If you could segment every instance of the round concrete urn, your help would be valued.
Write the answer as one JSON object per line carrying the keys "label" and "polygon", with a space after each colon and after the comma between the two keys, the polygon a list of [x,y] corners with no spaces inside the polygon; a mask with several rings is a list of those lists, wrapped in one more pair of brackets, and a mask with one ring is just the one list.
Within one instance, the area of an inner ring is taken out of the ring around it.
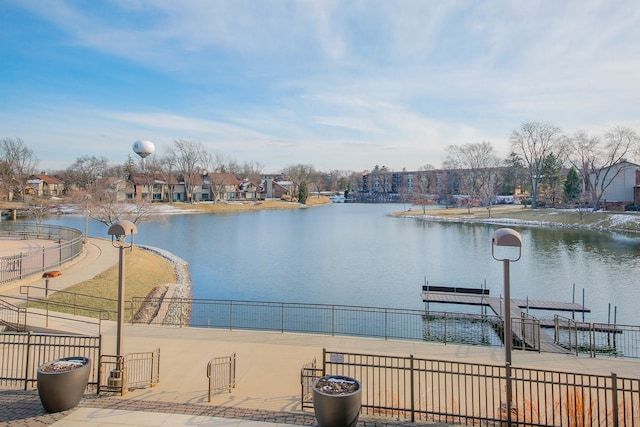
{"label": "round concrete urn", "polygon": [[84,357],[66,357],[49,362],[40,366],[37,371],[37,386],[40,399],[45,411],[51,413],[64,411],[73,408],[79,403],[83,396],[88,383],[90,373],[91,359]]}
{"label": "round concrete urn", "polygon": [[362,402],[362,387],[360,381],[350,377],[334,375],[327,375],[319,378],[315,380],[312,386],[314,410],[315,416],[319,427],[352,427],[357,424]]}

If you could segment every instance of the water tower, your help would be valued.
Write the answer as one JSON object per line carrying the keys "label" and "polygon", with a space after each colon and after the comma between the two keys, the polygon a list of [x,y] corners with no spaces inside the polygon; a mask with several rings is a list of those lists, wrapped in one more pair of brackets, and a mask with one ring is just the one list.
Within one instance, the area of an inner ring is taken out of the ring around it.
{"label": "water tower", "polygon": [[154,144],[150,141],[146,140],[140,140],[133,143],[133,151],[142,158],[142,162],[143,170],[145,169],[145,158],[152,154],[154,152],[155,148]]}

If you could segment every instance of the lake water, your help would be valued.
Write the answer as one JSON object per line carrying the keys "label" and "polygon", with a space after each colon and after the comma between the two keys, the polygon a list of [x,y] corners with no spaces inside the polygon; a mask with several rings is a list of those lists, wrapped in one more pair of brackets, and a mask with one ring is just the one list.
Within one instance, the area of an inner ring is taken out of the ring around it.
{"label": "lake water", "polygon": [[[195,298],[233,299],[338,304],[422,309],[421,288],[426,279],[432,285],[479,287],[485,282],[492,295],[502,295],[502,264],[491,257],[491,238],[498,225],[435,223],[386,216],[391,212],[404,210],[402,205],[386,204],[334,204],[316,208],[221,215],[205,214],[171,215],[165,217],[166,221],[140,224],[135,242],[168,250],[190,263]],[[640,324],[640,316],[636,307],[640,300],[639,276],[640,236],[607,232],[511,226],[520,232],[523,238],[522,259],[511,264],[511,297],[571,302],[575,291],[575,302],[581,302],[584,288],[585,305],[593,310],[584,318],[588,321],[607,322],[610,304],[612,322],[614,307],[617,307],[617,322],[621,324]],[[64,216],[46,222],[84,229],[84,218],[79,216]],[[107,237],[107,227],[91,220],[89,235]],[[432,304],[430,308],[480,313],[478,308]],[[549,313],[531,312],[548,318]]]}

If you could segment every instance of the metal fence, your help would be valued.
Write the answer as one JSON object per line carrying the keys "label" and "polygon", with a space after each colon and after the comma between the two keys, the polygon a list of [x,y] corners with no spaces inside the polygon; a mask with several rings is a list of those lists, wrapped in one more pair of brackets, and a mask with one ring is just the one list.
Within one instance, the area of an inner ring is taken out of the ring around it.
{"label": "metal fence", "polygon": [[[84,326],[89,325],[95,325],[95,333],[100,336],[102,332],[102,322],[110,318],[108,311],[78,306],[61,302],[51,302],[42,298],[38,298],[30,296],[25,297],[11,296],[3,296],[0,300],[0,324],[7,326],[10,330],[22,331],[26,330],[26,324],[39,325],[49,328],[49,320],[57,320],[65,322],[74,322],[82,325],[84,333],[93,333],[93,331],[89,331]],[[76,314],[86,316],[75,318]],[[73,314],[73,316],[66,315],[63,313]],[[43,319],[38,321],[36,318]]]}
{"label": "metal fence", "polygon": [[313,401],[312,385],[315,380],[323,375],[323,369],[317,366],[316,357],[310,362],[305,364],[301,369],[301,403],[302,409],[313,408],[312,399]]}
{"label": "metal fence", "polygon": [[15,331],[26,331],[26,309],[22,307],[13,304],[0,298],[0,325]]}
{"label": "metal fence", "polygon": [[100,376],[100,381],[98,393],[105,392],[114,392],[122,395],[133,389],[154,386],[159,383],[160,365],[160,348],[150,352],[130,353],[124,356],[110,355],[102,355],[99,362]]}
{"label": "metal fence", "polygon": [[44,224],[13,222],[0,222],[0,239],[34,239],[51,240],[57,242],[55,246],[27,251],[15,255],[0,257],[0,284],[15,280],[19,280],[32,274],[45,271],[50,268],[59,266],[66,262],[75,258],[83,251],[83,235],[81,231],[73,228]]}
{"label": "metal fence", "polygon": [[217,357],[209,360],[207,367],[208,389],[208,402],[211,402],[212,396],[223,391],[231,392],[231,388],[235,388],[236,382],[236,353],[234,353],[230,356]]}
{"label": "metal fence", "polygon": [[582,322],[556,315],[554,319],[555,330],[554,339],[555,343],[577,354],[581,353],[588,354],[592,357],[602,356],[615,357],[640,358],[640,326]]}
{"label": "metal fence", "polygon": [[[488,426],[503,425],[560,427],[565,426],[640,426],[640,380],[608,376],[579,374],[545,370],[511,367],[511,383],[513,391],[512,411],[506,411],[505,394],[507,379],[505,366],[478,364],[405,357],[323,351],[323,366],[321,375],[343,375],[359,379],[362,384],[362,412],[371,415],[434,422],[457,423]],[[311,407],[310,394],[303,394],[302,407]],[[310,376],[318,377],[316,370],[302,370]]]}
{"label": "metal fence", "polygon": [[[274,302],[196,299],[181,299],[175,298],[170,305],[174,307],[182,305],[189,306],[190,310],[177,308],[173,313],[190,313],[190,317],[172,318],[175,325],[186,326],[234,329],[267,330],[271,331],[376,337],[388,339],[399,339],[493,346],[502,346],[502,340],[496,331],[500,331],[502,320],[498,316],[373,307]],[[138,306],[144,302],[164,307],[169,304],[160,304],[160,300],[133,297],[133,305]],[[167,314],[161,310],[156,315],[163,319]]]}
{"label": "metal fence", "polygon": [[[518,346],[522,349],[534,350],[541,351],[541,334],[543,333],[541,330],[541,321],[538,319],[526,313],[521,313],[521,317],[515,317],[511,318],[514,337],[520,337],[520,342],[515,344],[514,348]],[[504,332],[500,335],[503,336]]]}
{"label": "metal fence", "polygon": [[0,384],[5,386],[22,387],[26,390],[30,387],[34,387],[37,381],[37,370],[42,364],[65,357],[82,356],[91,359],[92,363],[91,374],[89,380],[89,385],[95,387],[98,383],[99,370],[96,362],[100,360],[101,336],[88,336],[72,335],[10,332],[0,333]]}

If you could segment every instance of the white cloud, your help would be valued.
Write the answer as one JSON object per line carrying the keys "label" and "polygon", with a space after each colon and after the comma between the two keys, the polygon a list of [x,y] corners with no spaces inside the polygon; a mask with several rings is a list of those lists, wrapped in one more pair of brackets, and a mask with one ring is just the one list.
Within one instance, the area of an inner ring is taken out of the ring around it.
{"label": "white cloud", "polygon": [[[506,152],[509,133],[526,120],[552,121],[568,132],[578,128],[601,128],[611,123],[637,123],[640,109],[640,25],[640,9],[632,1],[599,1],[479,2],[369,1],[248,1],[170,0],[104,1],[88,7],[83,2],[65,1],[24,1],[13,3],[57,26],[59,39],[50,48],[81,47],[72,54],[85,54],[115,62],[113,83],[128,78],[117,66],[161,80],[171,94],[153,93],[154,102],[145,103],[142,89],[136,105],[102,101],[96,94],[69,93],[58,106],[58,93],[17,93],[11,110],[0,110],[0,123],[8,132],[37,142],[56,141],[77,151],[89,147],[116,159],[121,151],[120,144],[144,137],[166,144],[179,137],[202,140],[212,148],[240,158],[268,164],[313,163],[318,167],[368,167],[384,161],[391,167],[416,167],[425,163],[439,164],[447,145],[490,140],[499,152]],[[99,87],[101,81],[87,81],[92,75],[91,63],[86,70],[69,67],[82,78],[83,87]],[[54,158],[57,151],[43,148],[47,158]],[[11,87],[0,84],[0,93],[11,93]],[[46,81],[47,69],[37,77]],[[58,88],[53,75],[50,86]],[[110,92],[109,86],[95,91]]]}

